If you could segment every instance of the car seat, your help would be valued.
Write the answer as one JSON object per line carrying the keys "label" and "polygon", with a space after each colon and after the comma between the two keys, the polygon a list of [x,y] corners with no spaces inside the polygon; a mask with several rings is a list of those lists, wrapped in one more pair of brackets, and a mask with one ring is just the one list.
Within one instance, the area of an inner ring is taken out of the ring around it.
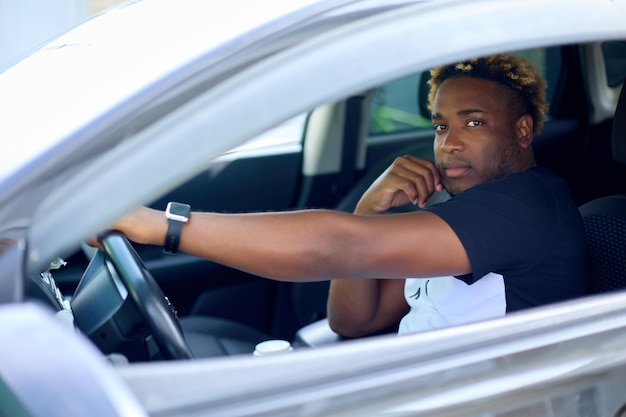
{"label": "car seat", "polygon": [[180,318],[180,323],[186,340],[195,357],[201,358],[242,354],[251,354],[254,350],[255,345],[272,337],[251,327],[234,321],[211,316],[186,316]]}
{"label": "car seat", "polygon": [[[583,205],[579,209],[582,216],[585,228],[587,247],[587,264],[589,276],[589,292],[596,293],[611,291],[626,288],[626,194],[597,198]],[[617,163],[626,165],[626,93],[623,85],[613,121],[611,138],[613,159]]]}

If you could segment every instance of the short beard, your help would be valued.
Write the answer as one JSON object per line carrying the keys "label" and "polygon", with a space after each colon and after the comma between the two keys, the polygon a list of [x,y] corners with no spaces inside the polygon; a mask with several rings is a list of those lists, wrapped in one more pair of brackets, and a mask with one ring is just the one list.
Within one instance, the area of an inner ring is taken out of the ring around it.
{"label": "short beard", "polygon": [[519,171],[520,167],[520,163],[523,157],[522,152],[516,139],[512,137],[508,142],[508,146],[503,150],[503,154],[495,169],[489,179],[489,181],[502,178]]}

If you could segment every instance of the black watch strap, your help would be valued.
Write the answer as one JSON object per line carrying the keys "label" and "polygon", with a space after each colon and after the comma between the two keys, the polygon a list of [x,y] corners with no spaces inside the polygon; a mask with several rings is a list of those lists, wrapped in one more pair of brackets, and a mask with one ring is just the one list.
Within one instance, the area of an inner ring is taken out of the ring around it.
{"label": "black watch strap", "polygon": [[168,228],[166,237],[164,245],[164,252],[169,254],[173,254],[177,253],[181,235],[184,224],[183,222],[175,220],[169,220]]}
{"label": "black watch strap", "polygon": [[164,252],[167,254],[173,254],[177,253],[183,228],[184,224],[188,221],[190,210],[190,206],[182,203],[171,202],[167,204],[166,213],[166,217],[168,220],[168,228],[164,244]]}

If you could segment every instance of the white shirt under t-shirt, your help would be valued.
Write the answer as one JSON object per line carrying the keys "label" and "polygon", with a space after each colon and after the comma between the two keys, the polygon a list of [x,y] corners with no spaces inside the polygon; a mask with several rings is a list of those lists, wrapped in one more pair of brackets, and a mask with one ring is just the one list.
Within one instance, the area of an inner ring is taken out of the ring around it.
{"label": "white shirt under t-shirt", "polygon": [[405,285],[405,298],[410,307],[409,313],[401,320],[398,333],[399,335],[414,333],[501,317],[506,314],[506,301],[504,279],[502,275],[495,273],[489,273],[470,285],[452,276],[428,278],[407,278]]}

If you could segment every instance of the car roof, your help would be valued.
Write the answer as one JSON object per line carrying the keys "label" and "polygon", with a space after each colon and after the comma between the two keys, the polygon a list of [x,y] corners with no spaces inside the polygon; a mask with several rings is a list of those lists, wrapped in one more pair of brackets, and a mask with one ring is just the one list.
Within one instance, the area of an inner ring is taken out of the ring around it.
{"label": "car roof", "polygon": [[[63,251],[75,250],[77,243],[138,203],[147,202],[201,171],[212,158],[283,120],[328,101],[335,100],[393,78],[464,57],[552,44],[588,42],[626,37],[624,2],[588,0],[572,3],[562,0],[528,2],[519,0],[479,0],[471,2],[449,0],[436,2],[328,1],[316,3],[298,2],[302,9],[284,8],[272,11],[279,19],[240,28],[195,61],[188,62],[200,46],[185,46],[195,52],[181,53],[174,68],[164,68],[124,100],[97,109],[109,111],[101,118],[86,116],[91,121],[72,132],[60,128],[55,136],[66,136],[28,165],[0,185],[0,223],[7,224],[6,219],[18,219],[10,224],[29,225],[29,267],[35,270]],[[75,53],[89,59],[123,59],[109,79],[111,84],[126,71],[133,71],[129,62],[142,62],[141,47],[147,36],[128,30],[132,43],[119,36],[115,55],[106,47],[91,49],[79,40],[68,42],[84,30],[80,26],[65,38],[40,52],[64,57]],[[132,28],[133,7],[143,6],[142,2],[115,10],[110,21],[105,15],[86,24],[95,34],[115,31],[117,22],[128,18],[125,28]],[[209,19],[227,19],[233,10],[220,6]],[[68,109],[54,109],[54,97],[46,108],[60,119]],[[41,59],[37,53],[13,70],[17,71]],[[264,5],[240,1],[256,13],[266,9]],[[51,242],[50,238],[60,225],[66,225],[63,235]],[[92,94],[88,89],[73,97],[78,102]],[[152,45],[150,54],[158,61],[158,45]],[[30,214],[23,207],[37,200]],[[0,79],[15,77],[9,70]],[[206,140],[206,131],[219,140]],[[138,166],[142,167],[142,176],[134,175]],[[162,167],[176,165],[177,170],[166,170]],[[28,105],[15,114],[28,113]],[[91,187],[93,192],[74,192]],[[9,113],[9,102],[1,106]],[[200,18],[196,30],[204,27]]]}
{"label": "car roof", "polygon": [[[253,35],[262,36],[276,29],[276,19],[313,4],[316,0],[302,0],[269,2],[262,8],[254,8],[254,2],[249,0],[235,0],[221,3],[218,14],[210,2],[199,0],[183,0],[175,2],[164,0],[149,0],[132,2],[98,15],[60,37],[6,71],[0,78],[0,108],[3,114],[9,114],[0,127],[2,137],[19,137],[23,146],[12,148],[0,156],[0,181],[11,173],[13,169],[38,151],[74,133],[88,123],[175,70],[204,55],[214,54],[217,60],[221,49],[226,54],[229,44],[248,42]],[[254,9],[255,13],[241,13],[241,10]],[[240,39],[244,33],[250,39]]]}

